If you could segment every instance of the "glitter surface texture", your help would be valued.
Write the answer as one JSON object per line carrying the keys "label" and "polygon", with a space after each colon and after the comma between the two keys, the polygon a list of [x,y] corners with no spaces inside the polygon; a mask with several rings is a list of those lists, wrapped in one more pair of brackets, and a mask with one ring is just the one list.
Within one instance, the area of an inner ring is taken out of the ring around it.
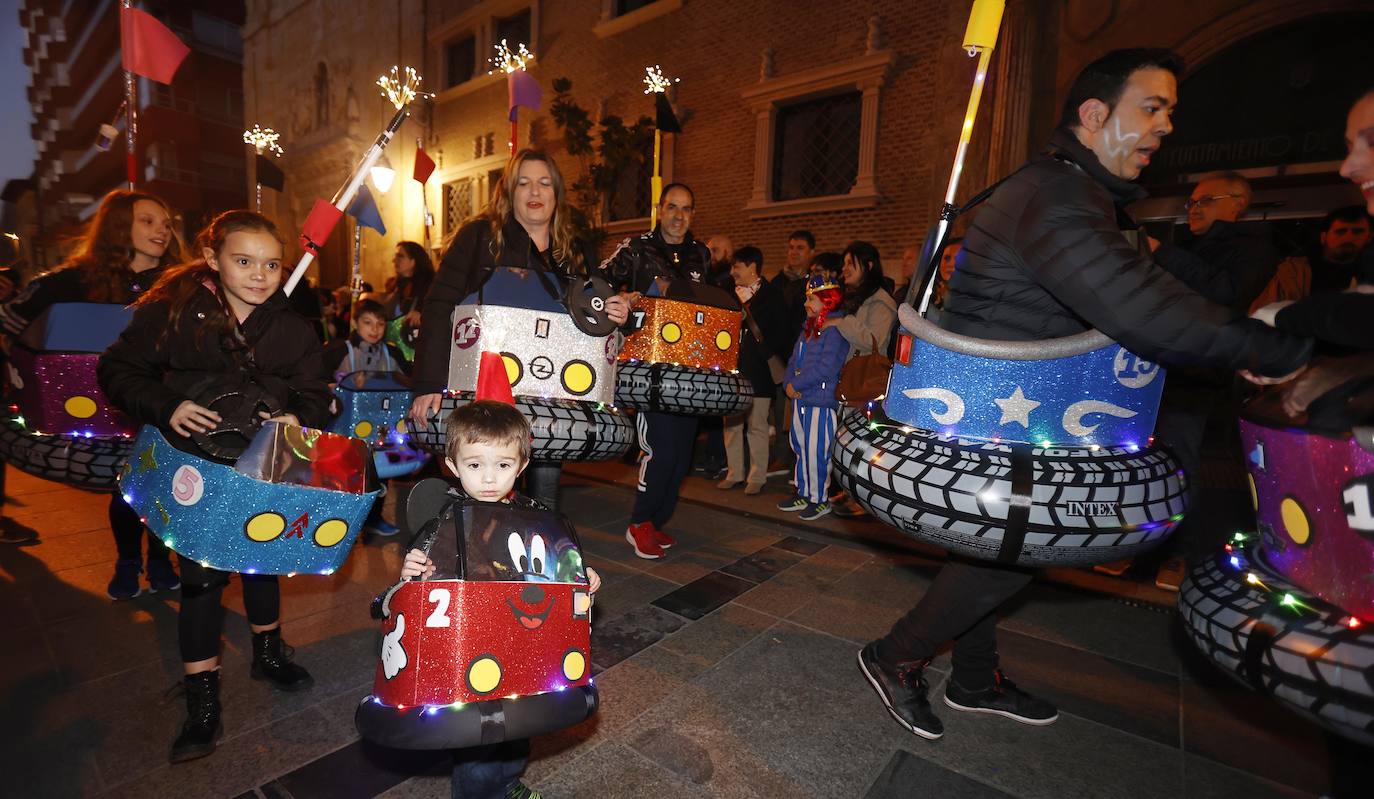
{"label": "glitter surface texture", "polygon": [[62,436],[70,435],[100,437],[110,437],[133,434],[137,427],[131,420],[110,406],[96,380],[96,367],[99,354],[36,352],[17,345],[11,352],[12,365],[11,382],[18,387],[17,403],[29,427],[34,431]]}
{"label": "glitter surface texture", "polygon": [[515,396],[561,399],[610,404],[615,392],[615,336],[591,337],[579,330],[560,301],[550,295],[541,281],[527,269],[498,268],[478,293],[469,296],[454,309],[451,319],[452,340],[449,360],[448,389],[454,392],[475,390],[482,351],[501,353]]}
{"label": "glitter surface texture", "polygon": [[738,342],[741,331],[741,313],[737,310],[660,297],[641,297],[630,313],[636,331],[628,337],[620,355],[620,359],[675,364],[703,369],[732,372],[738,369]]}
{"label": "glitter surface texture", "polygon": [[587,587],[568,583],[478,582],[455,580],[403,583],[389,599],[390,617],[385,621],[373,695],[388,707],[466,703],[503,697],[535,695],[587,684],[591,674],[589,615],[575,612]]}
{"label": "glitter surface texture", "polygon": [[400,385],[390,373],[359,372],[342,376],[334,391],[341,411],[330,427],[330,432],[367,441],[372,448],[374,465],[379,478],[384,480],[411,474],[419,470],[429,458],[427,454],[410,443],[405,416],[412,398],[412,392]]}
{"label": "glitter surface texture", "polygon": [[995,360],[953,352],[912,337],[903,329],[884,404],[887,415],[897,422],[965,438],[1066,446],[1146,446],[1153,429],[1165,378],[1163,367],[1143,360],[1116,344],[1077,356],[1033,361]]}
{"label": "glitter surface texture", "polygon": [[[336,490],[280,480],[293,480],[362,488],[367,482],[361,467],[367,454],[359,442],[291,426],[270,424],[257,435],[301,439],[296,446],[251,447],[240,462],[257,452],[271,450],[269,474],[279,482],[254,478],[233,467],[211,462],[175,449],[156,428],[147,425],[140,431],[120,478],[120,490],[151,531],[180,555],[219,570],[266,574],[331,573],[343,563],[379,491]],[[360,474],[346,475],[340,469],[352,469]],[[307,462],[302,452],[317,459]]]}
{"label": "glitter surface texture", "polygon": [[1374,621],[1374,454],[1362,448],[1353,436],[1327,437],[1296,429],[1279,429],[1242,419],[1240,429],[1265,558],[1279,573],[1300,587],[1365,620]]}

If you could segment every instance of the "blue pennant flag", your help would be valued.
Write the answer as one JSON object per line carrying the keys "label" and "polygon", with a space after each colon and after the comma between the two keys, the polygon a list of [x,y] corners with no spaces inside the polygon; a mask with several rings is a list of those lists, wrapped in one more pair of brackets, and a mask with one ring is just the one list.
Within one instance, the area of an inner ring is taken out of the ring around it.
{"label": "blue pennant flag", "polygon": [[348,208],[347,213],[354,218],[359,225],[371,228],[381,234],[385,235],[386,229],[376,204],[367,186],[363,184],[359,188],[358,194]]}

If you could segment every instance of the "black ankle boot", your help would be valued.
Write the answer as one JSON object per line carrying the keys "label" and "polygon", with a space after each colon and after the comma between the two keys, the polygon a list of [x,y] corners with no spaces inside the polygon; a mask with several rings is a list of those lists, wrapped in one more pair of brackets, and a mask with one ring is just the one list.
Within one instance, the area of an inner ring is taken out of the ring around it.
{"label": "black ankle boot", "polygon": [[267,680],[277,689],[290,692],[307,689],[313,685],[313,677],[303,668],[291,662],[290,648],[282,640],[279,628],[254,634],[252,642],[253,658],[251,669],[252,679]]}
{"label": "black ankle boot", "polygon": [[188,717],[173,744],[169,756],[170,762],[174,764],[210,755],[214,751],[222,730],[220,717],[221,709],[219,698],[219,670],[212,670],[184,676],[184,683]]}

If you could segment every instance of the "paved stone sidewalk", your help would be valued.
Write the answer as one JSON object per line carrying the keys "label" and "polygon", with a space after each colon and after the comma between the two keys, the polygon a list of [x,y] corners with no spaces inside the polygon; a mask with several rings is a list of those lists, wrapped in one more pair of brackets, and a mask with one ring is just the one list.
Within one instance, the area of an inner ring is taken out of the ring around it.
{"label": "paved stone sidewalk", "polygon": [[[935,743],[914,738],[891,721],[854,666],[857,648],[885,629],[920,596],[939,563],[887,537],[849,537],[685,501],[669,529],[681,542],[660,562],[638,560],[622,538],[632,496],[624,488],[568,476],[563,502],[605,584],[596,607],[593,657],[603,710],[581,726],[537,741],[527,780],[552,797],[903,797],[1299,797],[1326,793],[1333,775],[1333,751],[1320,730],[1197,663],[1170,608],[1037,582],[1002,622],[1001,653],[1010,677],[1058,702],[1062,719],[1046,729],[943,710],[947,736]],[[115,555],[105,520],[106,499],[12,473],[7,513],[44,533],[38,546],[0,548],[0,605],[12,633],[0,654],[0,795],[31,797],[447,797],[447,763],[440,753],[396,753],[362,744],[352,726],[353,708],[370,687],[378,637],[366,605],[399,571],[400,543],[367,541],[333,577],[298,577],[284,582],[285,635],[318,683],[302,695],[277,694],[248,678],[247,631],[236,582],[228,591],[224,675],[225,738],[215,756],[170,768],[164,757],[182,716],[181,698],[164,695],[178,680],[175,597],[153,595],[114,604],[103,595]],[[949,663],[946,655],[932,665],[935,697],[942,691]]]}

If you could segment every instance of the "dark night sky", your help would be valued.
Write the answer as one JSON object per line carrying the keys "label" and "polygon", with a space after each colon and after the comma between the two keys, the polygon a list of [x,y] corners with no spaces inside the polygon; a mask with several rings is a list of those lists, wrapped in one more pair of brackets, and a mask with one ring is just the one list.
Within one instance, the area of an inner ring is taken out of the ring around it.
{"label": "dark night sky", "polygon": [[35,152],[31,136],[31,112],[27,97],[28,73],[22,59],[24,33],[18,24],[18,0],[0,0],[0,74],[5,77],[0,82],[0,117],[0,185],[13,178],[26,178],[30,176]]}

